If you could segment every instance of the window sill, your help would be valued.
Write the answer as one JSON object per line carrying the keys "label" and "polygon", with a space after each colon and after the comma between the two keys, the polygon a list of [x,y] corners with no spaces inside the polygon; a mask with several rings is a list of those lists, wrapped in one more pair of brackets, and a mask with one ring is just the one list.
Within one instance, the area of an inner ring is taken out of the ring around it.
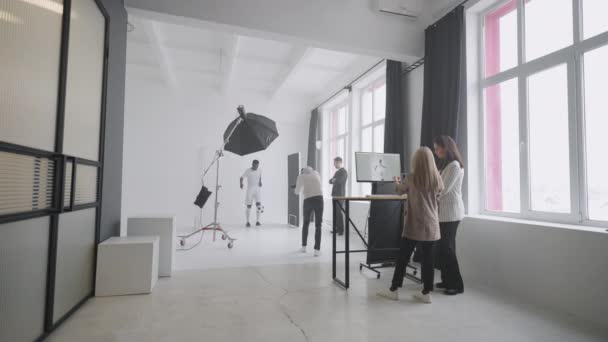
{"label": "window sill", "polygon": [[486,215],[482,214],[478,214],[474,215],[466,215],[465,220],[468,218],[501,222],[505,222],[537,226],[555,228],[573,230],[608,234],[608,228],[606,227],[596,226],[580,225],[559,223],[535,220],[523,219],[499,216]]}

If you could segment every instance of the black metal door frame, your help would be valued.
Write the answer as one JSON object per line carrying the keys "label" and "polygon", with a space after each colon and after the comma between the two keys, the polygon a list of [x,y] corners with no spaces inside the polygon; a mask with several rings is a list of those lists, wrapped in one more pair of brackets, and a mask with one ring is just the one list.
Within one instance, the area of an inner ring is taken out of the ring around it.
{"label": "black metal door frame", "polygon": [[[58,231],[59,217],[61,213],[96,208],[95,227],[95,238],[94,263],[97,259],[97,246],[100,241],[100,226],[102,206],[103,169],[106,117],[107,85],[108,68],[110,16],[100,0],[94,0],[105,19],[103,59],[103,66],[99,142],[99,161],[95,161],[76,157],[63,154],[63,150],[65,123],[65,103],[67,82],[71,4],[73,0],[64,0],[63,8],[58,87],[58,98],[56,111],[55,148],[53,152],[10,143],[0,140],[0,151],[41,158],[54,160],[53,201],[52,208],[0,215],[0,224],[49,216],[50,218],[45,308],[44,327],[44,333],[36,340],[42,340],[46,337],[84,304],[94,293],[96,268],[93,264],[93,287],[91,292],[65,314],[53,323],[53,317],[58,238]],[[77,175],[77,165],[86,165],[96,167],[98,171],[96,201],[84,204],[74,204]],[[68,206],[64,206],[66,163],[73,162],[72,170],[70,202]]]}

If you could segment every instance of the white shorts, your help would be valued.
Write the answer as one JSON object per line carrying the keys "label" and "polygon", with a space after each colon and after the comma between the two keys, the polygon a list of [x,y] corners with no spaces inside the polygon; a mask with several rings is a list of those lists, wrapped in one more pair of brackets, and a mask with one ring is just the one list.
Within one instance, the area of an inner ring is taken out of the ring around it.
{"label": "white shorts", "polygon": [[248,206],[252,205],[255,203],[261,203],[261,188],[259,187],[249,187],[248,186],[245,200],[245,204]]}

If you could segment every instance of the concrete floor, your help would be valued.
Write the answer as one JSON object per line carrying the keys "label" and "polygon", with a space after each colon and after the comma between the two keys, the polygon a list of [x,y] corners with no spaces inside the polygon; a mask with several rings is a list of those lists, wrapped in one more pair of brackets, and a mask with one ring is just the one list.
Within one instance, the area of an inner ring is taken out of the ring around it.
{"label": "concrete floor", "polygon": [[330,234],[324,233],[324,255],[319,258],[298,254],[299,231],[282,226],[268,226],[258,230],[234,229],[234,235],[239,238],[234,249],[228,250],[223,243],[205,242],[189,252],[178,252],[174,277],[160,279],[152,294],[91,299],[50,337],[50,341],[253,341],[442,341],[608,341],[608,330],[567,317],[507,299],[493,297],[481,290],[469,287],[463,295],[452,297],[436,294],[431,305],[415,303],[408,296],[418,290],[420,286],[409,281],[401,292],[403,299],[397,302],[376,297],[375,292],[387,286],[392,272],[388,269],[379,281],[371,274],[358,272],[358,260],[351,263],[351,289],[345,291],[331,283]]}

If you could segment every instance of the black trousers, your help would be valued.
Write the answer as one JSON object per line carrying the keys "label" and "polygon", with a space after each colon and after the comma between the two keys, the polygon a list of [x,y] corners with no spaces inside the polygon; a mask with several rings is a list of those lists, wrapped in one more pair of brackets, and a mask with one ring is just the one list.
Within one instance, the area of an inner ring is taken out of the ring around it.
{"label": "black trousers", "polygon": [[302,246],[307,246],[308,232],[309,226],[311,219],[311,215],[314,211],[315,223],[315,240],[314,249],[319,250],[321,241],[321,232],[323,213],[323,196],[316,196],[308,198],[303,201],[303,215],[304,219],[302,231]]}
{"label": "black trousers", "polygon": [[458,226],[460,221],[456,221],[452,222],[440,222],[440,228],[441,238],[438,243],[438,256],[441,261],[440,265],[442,283],[447,287],[445,288],[462,291],[464,290],[463,280],[460,272],[459,265],[456,254],[456,235]]}
{"label": "black trousers", "polygon": [[405,275],[407,265],[416,246],[420,249],[422,256],[422,278],[424,286],[423,292],[426,293],[433,291],[434,283],[433,255],[434,241],[417,241],[406,238],[402,238],[400,246],[400,250],[392,282],[391,290],[403,286],[403,279]]}
{"label": "black trousers", "polygon": [[[337,234],[343,234],[344,232],[344,214],[341,208],[337,206],[336,211],[337,209],[336,216],[336,230]],[[341,200],[343,201],[339,201],[341,207],[344,208],[345,206],[345,201]]]}

